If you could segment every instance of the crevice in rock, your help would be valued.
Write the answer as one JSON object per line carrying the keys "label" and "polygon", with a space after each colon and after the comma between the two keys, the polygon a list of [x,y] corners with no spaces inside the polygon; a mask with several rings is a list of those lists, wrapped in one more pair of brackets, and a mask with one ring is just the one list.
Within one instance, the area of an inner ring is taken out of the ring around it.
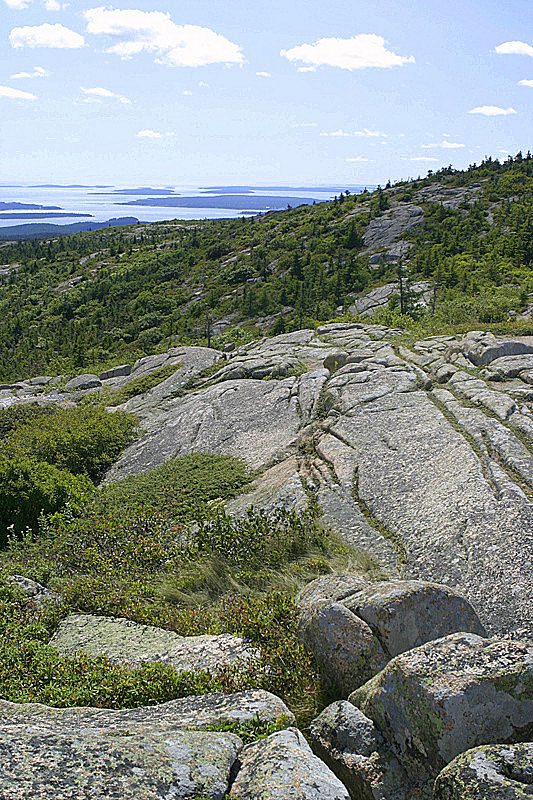
{"label": "crevice in rock", "polygon": [[382,521],[377,518],[367,504],[361,497],[359,491],[359,483],[358,466],[355,466],[353,483],[352,488],[352,497],[358,505],[362,513],[371,527],[378,531],[380,535],[391,543],[397,555],[397,562],[399,570],[407,562],[407,550],[400,536],[396,533],[390,530]]}

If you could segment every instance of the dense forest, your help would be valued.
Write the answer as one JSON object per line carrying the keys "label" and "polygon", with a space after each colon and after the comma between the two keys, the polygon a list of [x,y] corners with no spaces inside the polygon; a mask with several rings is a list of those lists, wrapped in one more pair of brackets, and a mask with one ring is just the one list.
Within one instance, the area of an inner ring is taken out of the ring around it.
{"label": "dense forest", "polygon": [[[355,297],[373,287],[393,280],[403,284],[402,309],[395,296],[381,315],[382,321],[405,325],[421,316],[408,286],[419,279],[431,283],[434,300],[422,315],[435,327],[466,322],[484,324],[504,321],[526,309],[533,286],[533,157],[520,154],[501,163],[490,158],[461,172],[448,167],[427,176],[357,195],[342,192],[335,200],[234,220],[164,222],[97,231],[46,239],[5,242],[0,248],[2,271],[0,290],[0,380],[15,380],[31,375],[91,371],[162,350],[175,343],[218,344],[306,326],[344,314]],[[411,245],[404,258],[371,259],[364,233],[374,219],[413,203],[423,209],[423,223],[403,236]],[[475,191],[455,208],[438,201],[438,189],[454,189],[473,187]]]}

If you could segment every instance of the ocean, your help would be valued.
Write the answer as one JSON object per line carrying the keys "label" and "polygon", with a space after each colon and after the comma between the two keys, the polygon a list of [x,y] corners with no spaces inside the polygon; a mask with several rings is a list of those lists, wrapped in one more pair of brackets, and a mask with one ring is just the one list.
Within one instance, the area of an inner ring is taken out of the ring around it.
{"label": "ocean", "polygon": [[[353,193],[360,193],[365,186],[266,186],[144,187],[110,186],[17,185],[0,184],[0,228],[38,222],[58,225],[79,222],[103,222],[113,218],[134,217],[143,222],[150,222],[175,219],[205,219],[230,218],[307,203],[329,200],[347,189]],[[54,209],[31,208],[27,206],[46,206]],[[175,203],[179,205],[160,205]]]}

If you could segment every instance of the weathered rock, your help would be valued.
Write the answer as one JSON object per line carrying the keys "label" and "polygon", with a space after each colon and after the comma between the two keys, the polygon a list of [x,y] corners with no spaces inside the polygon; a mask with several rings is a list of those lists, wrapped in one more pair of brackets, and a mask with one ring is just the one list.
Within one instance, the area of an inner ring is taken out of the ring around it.
{"label": "weathered rock", "polygon": [[472,634],[456,633],[397,656],[383,671],[350,695],[349,701],[358,707],[371,719],[392,748],[414,785],[423,783],[433,778],[457,755],[480,744],[505,743],[526,740],[533,735],[533,648],[518,641],[495,639],[486,640]]}
{"label": "weathered rock", "polygon": [[93,655],[104,655],[114,662],[136,664],[148,662],[161,662],[181,671],[216,669],[225,665],[239,663],[253,658],[257,651],[247,640],[227,634],[183,637],[173,632],[147,625],[143,625],[124,619],[82,614],[70,616],[63,620],[50,641],[50,645],[65,655],[71,656],[81,651]]}
{"label": "weathered rock", "polygon": [[385,653],[392,657],[430,641],[457,632],[468,632],[483,636],[487,635],[470,603],[449,588],[441,585],[418,581],[392,581],[372,585],[343,599],[343,604],[364,621],[370,628],[380,643]]}
{"label": "weathered rock", "polygon": [[99,387],[102,385],[101,381],[96,375],[90,374],[84,374],[73,378],[65,384],[65,391],[70,392],[86,390]]}
{"label": "weathered rock", "polygon": [[186,800],[201,795],[214,800],[221,800],[229,788],[230,772],[242,745],[240,738],[232,733],[185,731],[171,704],[117,712],[100,709],[54,709],[32,704],[21,705],[0,701],[0,730],[2,761],[0,772],[0,795],[7,800],[56,800],[60,797],[82,800],[155,800],[164,797]]}
{"label": "weathered rock", "polygon": [[175,456],[193,452],[223,453],[243,458],[253,470],[265,468],[282,455],[294,440],[300,423],[295,393],[297,378],[290,378],[278,381],[236,380],[223,382],[184,397],[172,399],[154,409],[142,420],[146,434],[127,448],[107,475],[105,480],[114,481],[131,474],[138,474],[161,464]]}
{"label": "weathered rock", "polygon": [[342,604],[325,600],[317,600],[313,604],[305,606],[300,618],[298,631],[299,637],[306,647],[313,652],[323,680],[345,698],[354,689],[362,684],[382,669],[388,658],[369,626]]}
{"label": "weathered rock", "polygon": [[23,576],[17,575],[9,576],[9,580],[17,586],[23,593],[29,597],[32,604],[38,607],[48,602],[57,603],[62,602],[62,597],[56,592],[50,590],[36,582]]}
{"label": "weathered rock", "polygon": [[239,770],[230,792],[230,796],[243,800],[313,800],[349,800],[349,794],[341,782],[321,760],[314,755],[302,734],[296,729],[290,729],[275,733],[264,739],[244,747],[239,756]]}
{"label": "weathered rock", "polygon": [[533,743],[511,745],[496,745],[479,747],[462,754],[455,759],[441,772],[436,781],[433,796],[435,800],[530,800],[533,794]]}
{"label": "weathered rock", "polygon": [[533,368],[533,346],[526,351],[522,351],[529,354],[524,355],[509,355],[497,358],[491,362],[490,367],[491,372],[496,374],[501,380],[508,380],[516,377],[522,372]]}
{"label": "weathered rock", "polygon": [[112,378],[127,376],[131,374],[132,368],[130,364],[123,364],[125,365],[116,366],[102,372],[99,377],[101,381],[103,381]]}
{"label": "weathered rock", "polygon": [[30,386],[44,386],[48,384],[52,380],[52,376],[38,376],[29,379],[28,382]]}
{"label": "weathered rock", "polygon": [[491,364],[491,369],[495,368],[493,362],[504,357],[512,357],[520,355],[533,353],[533,345],[525,342],[513,340],[498,340],[493,334],[480,331],[472,331],[467,333],[463,340],[457,344],[452,346],[449,352],[461,352],[476,366]]}
{"label": "weathered rock", "polygon": [[[396,281],[395,283],[389,283],[371,290],[355,300],[348,310],[350,314],[366,317],[370,316],[378,310],[382,308],[386,308],[392,295],[396,295],[399,300],[399,286]],[[431,283],[421,281],[410,284],[409,289],[412,294],[416,297],[417,304],[423,307],[427,307],[429,303],[431,295]],[[386,260],[388,254],[378,254],[374,257],[380,262]]]}
{"label": "weathered rock", "polygon": [[300,476],[298,462],[295,457],[291,457],[270,468],[252,482],[249,491],[230,500],[226,505],[226,511],[233,516],[243,517],[252,505],[254,509],[269,512],[281,507],[290,510],[302,511],[308,506],[309,500]]}
{"label": "weathered rock", "polygon": [[408,203],[402,203],[395,206],[370,222],[364,233],[364,241],[366,248],[372,251],[381,248],[385,248],[395,244],[402,234],[422,224],[424,220],[423,211],[421,207]]}
{"label": "weathered rock", "polygon": [[337,701],[326,708],[310,725],[309,732],[313,750],[330,768],[350,791],[351,798],[367,800],[404,800],[409,783],[403,770],[372,721],[348,701]]}
{"label": "weathered rock", "polygon": [[306,584],[296,597],[296,603],[302,609],[309,605],[313,604],[318,600],[328,600],[334,602],[343,602],[346,598],[355,593],[367,588],[368,583],[355,575],[343,574],[337,575],[328,575],[322,576]]}

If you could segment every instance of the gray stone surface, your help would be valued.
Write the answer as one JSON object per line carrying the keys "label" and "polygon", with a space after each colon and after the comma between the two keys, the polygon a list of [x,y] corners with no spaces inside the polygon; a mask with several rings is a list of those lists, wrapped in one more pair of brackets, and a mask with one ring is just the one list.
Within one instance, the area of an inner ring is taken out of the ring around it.
{"label": "gray stone surface", "polygon": [[[200,795],[217,800],[221,800],[229,787],[231,771],[243,743],[235,734],[206,731],[189,731],[180,714],[180,706],[185,707],[199,698],[186,699],[148,708],[119,711],[100,709],[53,709],[35,704],[19,705],[0,700],[0,795],[7,800],[57,800],[62,797],[77,800],[158,800],[165,798],[189,800]],[[210,695],[200,701],[207,709]],[[231,705],[231,696],[224,699]]]}
{"label": "gray stone surface", "polygon": [[20,575],[9,576],[9,581],[16,585],[30,600],[34,606],[39,607],[47,603],[58,603],[62,602],[62,598],[57,592],[53,592],[37,582]]}
{"label": "gray stone surface", "polygon": [[122,377],[130,375],[132,371],[132,368],[130,364],[123,364],[125,365],[116,366],[102,372],[99,377],[101,381],[103,381],[111,378]]}
{"label": "gray stone surface", "polygon": [[375,635],[387,656],[392,657],[430,641],[455,632],[468,632],[484,636],[485,632],[472,606],[462,597],[448,587],[420,581],[394,581],[375,584],[349,596],[342,600],[343,604],[366,623]]}
{"label": "gray stone surface", "polygon": [[280,457],[295,440],[300,420],[297,407],[297,378],[288,378],[279,381],[239,380],[223,382],[192,394],[164,402],[142,420],[146,434],[125,450],[107,476],[106,481],[114,481],[131,474],[138,474],[161,464],[173,457],[193,452],[223,453],[243,458],[251,469],[263,469]]}
{"label": "gray stone surface", "polygon": [[162,662],[180,671],[211,670],[227,665],[239,663],[253,658],[256,652],[252,644],[242,638],[228,634],[185,637],[153,626],[139,624],[126,619],[105,617],[86,614],[76,614],[63,619],[49,644],[65,655],[71,656],[79,652],[105,656],[114,662],[136,664],[151,662]]}
{"label": "gray stone surface", "polygon": [[435,800],[511,800],[530,800],[533,794],[533,743],[528,743],[509,745],[495,745],[476,748],[458,756],[441,772],[436,781],[433,796]]}
{"label": "gray stone surface", "polygon": [[304,644],[315,656],[323,681],[335,690],[338,696],[346,697],[354,689],[362,684],[384,667],[388,659],[386,654],[369,626],[341,603],[327,600],[318,600],[313,603],[305,606],[301,614],[298,631],[299,637]]}
{"label": "gray stone surface", "polygon": [[407,772],[414,786],[433,779],[457,755],[481,744],[510,743],[533,738],[533,648],[522,642],[502,639],[484,639],[472,634],[456,633],[397,656],[384,670],[347,698],[373,721]]}
{"label": "gray stone surface", "polygon": [[351,595],[368,587],[368,583],[356,575],[346,574],[339,574],[337,575],[328,575],[322,576],[308,583],[299,593],[296,598],[297,605],[302,609],[314,603],[319,600],[326,600],[334,602],[342,602]]}
{"label": "gray stone surface", "polygon": [[65,384],[65,391],[72,392],[96,388],[101,386],[101,381],[98,376],[91,374],[85,374],[74,377]]}
{"label": "gray stone surface", "polygon": [[407,777],[397,758],[393,755],[374,723],[352,704],[347,701],[337,701],[326,708],[310,725],[309,732],[312,747],[315,753],[326,763],[349,790],[352,798],[368,800],[406,800],[409,783]]}
{"label": "gray stone surface", "polygon": [[321,760],[314,755],[302,734],[296,729],[293,728],[275,733],[264,739],[244,747],[239,756],[239,770],[230,792],[230,796],[242,800],[310,800],[350,800],[348,792],[342,783]]}

